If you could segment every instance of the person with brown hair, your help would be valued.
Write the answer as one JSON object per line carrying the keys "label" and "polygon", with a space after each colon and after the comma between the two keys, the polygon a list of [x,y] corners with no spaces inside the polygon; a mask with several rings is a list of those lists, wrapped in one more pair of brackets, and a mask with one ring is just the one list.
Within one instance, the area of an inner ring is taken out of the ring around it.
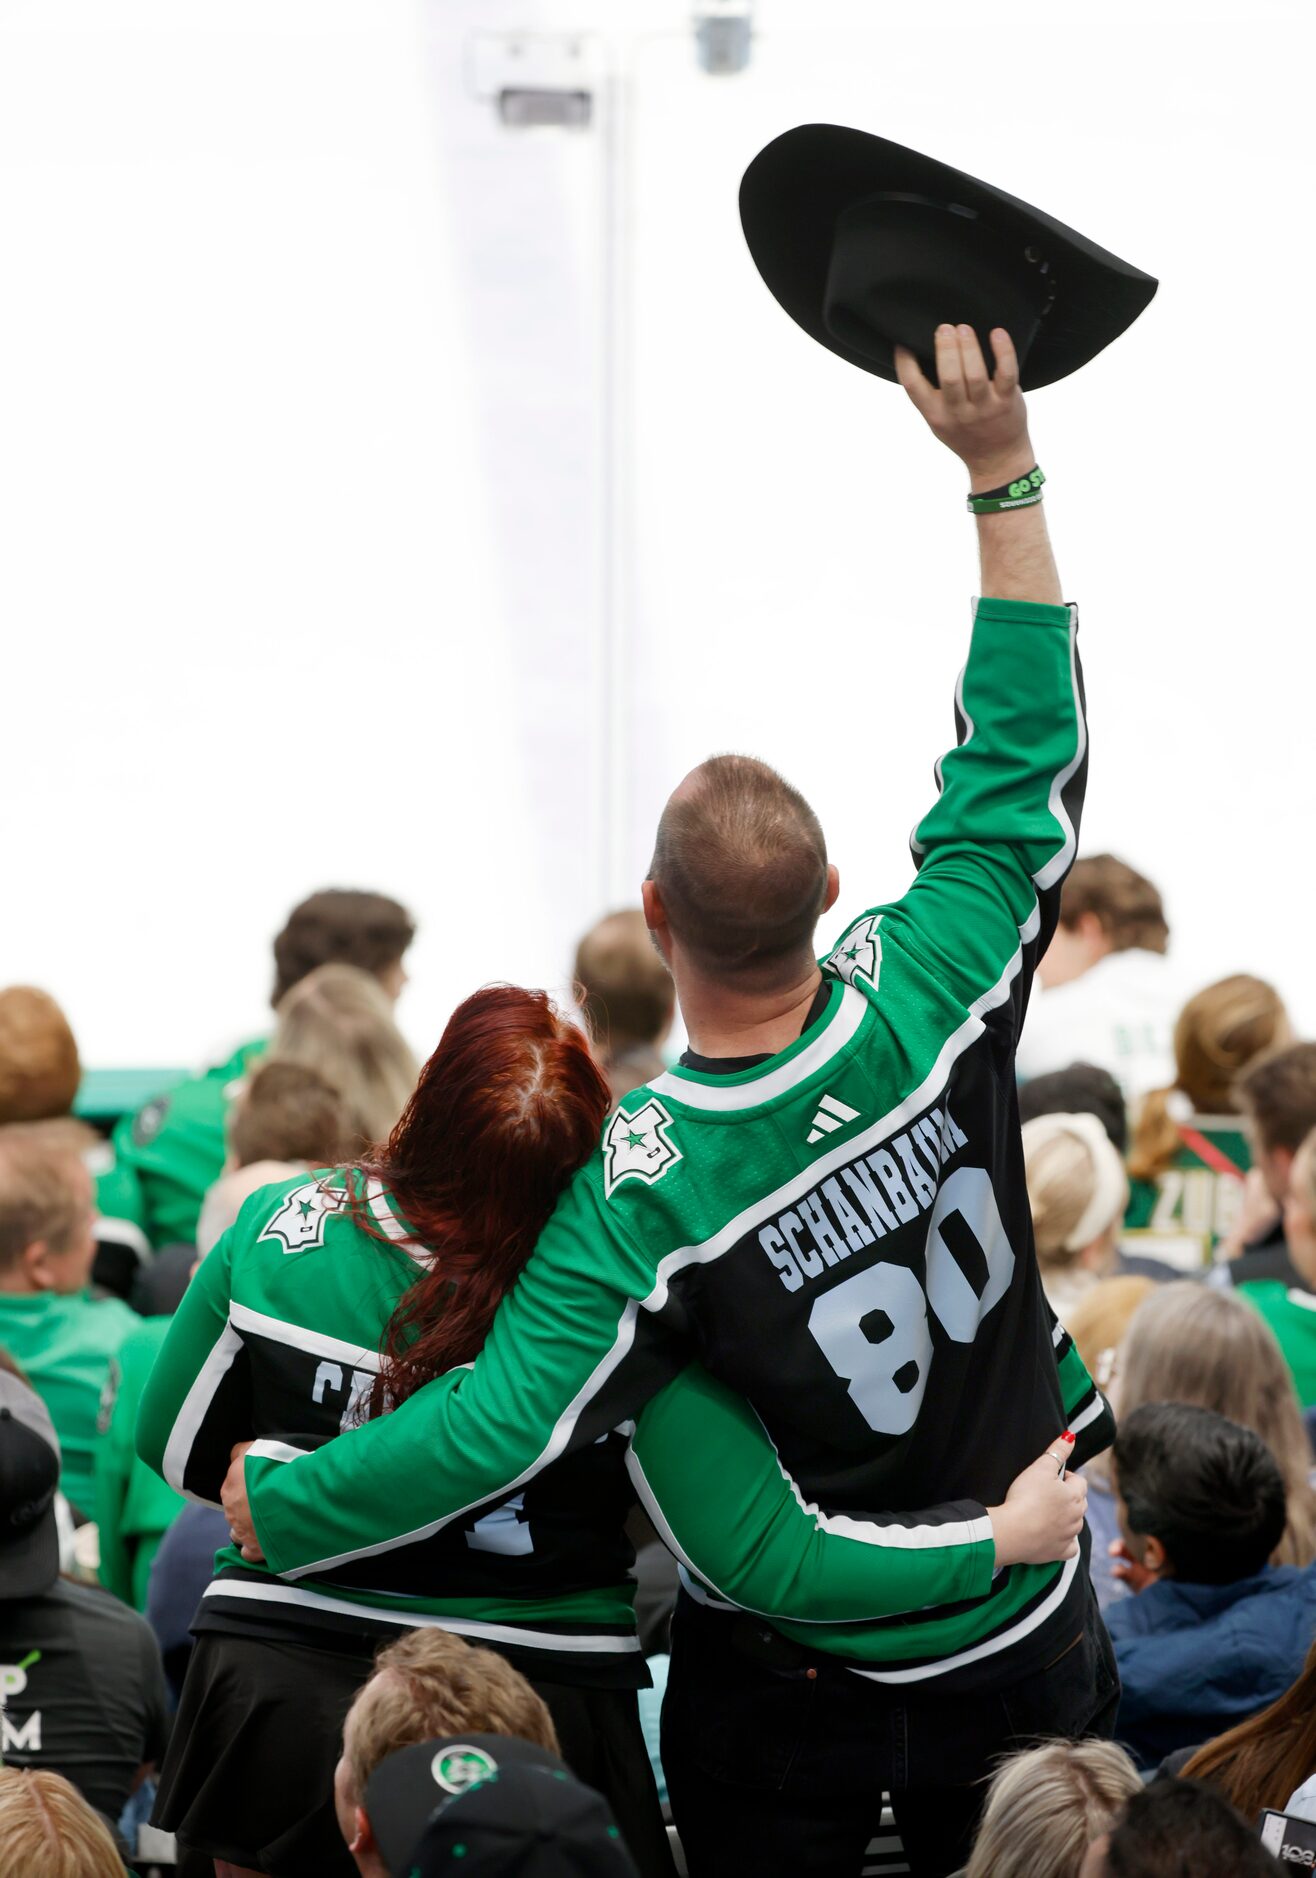
{"label": "person with brown hair", "polygon": [[1282,1217],[1289,1256],[1299,1281],[1294,1287],[1275,1280],[1253,1280],[1238,1286],[1239,1294],[1261,1314],[1278,1340],[1291,1371],[1299,1398],[1306,1409],[1316,1407],[1316,1129],[1303,1140],[1291,1164]]}
{"label": "person with brown hair", "polygon": [[435,1737],[477,1734],[515,1737],[557,1754],[561,1749],[549,1709],[522,1674],[495,1652],[471,1645],[452,1633],[436,1628],[407,1632],[378,1652],[373,1673],[358,1693],[343,1724],[342,1752],[334,1774],[334,1806],[342,1836],[364,1878],[387,1878],[363,1802],[371,1775],[385,1758],[408,1746]]}
{"label": "person with brown hair", "polygon": [[[141,1186],[141,1220],[151,1246],[194,1243],[202,1198],[222,1171],[225,1155],[224,1126],[229,1105],[239,1086],[268,1048],[268,1039],[263,1036],[244,1042],[224,1062],[161,1093],[118,1124],[112,1138],[116,1162],[132,1170]],[[402,905],[384,895],[348,889],[327,889],[314,894],[294,908],[274,943],[275,979],[271,1001],[277,1010],[300,981],[327,964],[354,967],[376,979],[387,1002],[395,1003],[407,981],[403,960],[416,928]]]}
{"label": "person with brown hair", "polygon": [[1138,1114],[1128,1162],[1132,1187],[1125,1234],[1132,1251],[1160,1258],[1184,1271],[1208,1265],[1217,1246],[1231,1238],[1244,1207],[1245,1179],[1251,1164],[1249,1145],[1239,1115],[1238,1079],[1260,1058],[1291,1036],[1288,1014],[1278,993],[1265,980],[1239,973],[1208,986],[1187,1000],[1174,1025],[1174,1083],[1147,1093]]}
{"label": "person with brown hair", "polygon": [[[1239,1295],[1185,1280],[1157,1286],[1137,1309],[1117,1353],[1109,1382],[1112,1404],[1121,1420],[1143,1404],[1168,1401],[1206,1407],[1255,1432],[1271,1451],[1280,1469],[1286,1494],[1287,1522],[1272,1561],[1305,1567],[1316,1558],[1316,1494],[1310,1482],[1311,1451],[1291,1375],[1273,1333]],[[1107,1462],[1102,1456],[1087,1468],[1090,1489],[1088,1516],[1093,1535],[1092,1576],[1104,1608],[1125,1595],[1131,1586],[1146,1582],[1121,1540]]]}
{"label": "person with brown hair", "polygon": [[1184,1777],[1208,1780],[1247,1818],[1254,1819],[1264,1810],[1287,1811],[1301,1788],[1316,1777],[1316,1643],[1312,1643],[1302,1671],[1286,1693],[1268,1707],[1201,1746],[1180,1766],[1171,1762]]}
{"label": "person with brown hair", "polygon": [[309,1063],[275,1050],[245,1083],[230,1112],[227,1129],[228,1163],[235,1170],[263,1161],[298,1164],[307,1168],[334,1166],[349,1155],[353,1146],[347,1103],[336,1085]]}
{"label": "person with brown hair", "polygon": [[0,1766],[0,1869],[14,1878],[124,1878],[125,1868],[108,1826],[67,1779],[54,1772]]}
{"label": "person with brown hair", "polygon": [[1101,1389],[1109,1389],[1116,1374],[1116,1354],[1135,1313],[1154,1290],[1157,1281],[1141,1273],[1117,1274],[1102,1279],[1076,1302],[1066,1326],[1087,1369]]}
{"label": "person with brown hair", "polygon": [[583,936],[576,951],[574,973],[583,1015],[616,1101],[660,1073],[666,1067],[659,1050],[672,1025],[676,997],[670,974],[651,941],[641,908],[626,908],[603,917]]}
{"label": "person with brown hair", "polygon": [[1114,1822],[1124,1804],[1143,1784],[1128,1754],[1113,1742],[1094,1740],[1077,1742],[1050,1742],[1010,1756],[999,1765],[990,1782],[982,1822],[963,1878],[1078,1878],[1088,1846]]}
{"label": "person with brown hair", "polygon": [[1107,853],[1077,859],[1064,885],[1056,931],[1037,971],[1043,994],[1034,1000],[1018,1046],[1017,1071],[1022,1082],[1079,1060],[1105,1069],[1117,1078],[1129,1102],[1170,1078],[1170,1029],[1180,1000],[1176,974],[1166,957],[1170,933],[1158,889],[1128,864]]}
{"label": "person with brown hair", "polygon": [[1276,1281],[1300,1289],[1302,1281],[1289,1256],[1282,1214],[1289,1191],[1294,1160],[1303,1141],[1316,1126],[1316,1042],[1296,1042],[1260,1058],[1238,1079],[1238,1102],[1248,1126],[1254,1170],[1246,1204],[1229,1239],[1222,1245],[1217,1274],[1222,1282],[1238,1285],[1255,1281]]}
{"label": "person with brown hair", "polygon": [[345,1112],[345,1152],[354,1156],[386,1140],[415,1088],[420,1066],[394,1020],[392,1005],[378,980],[365,970],[346,963],[326,963],[299,980],[280,1002],[277,1027],[266,1060],[268,1064],[292,1064],[311,1069],[340,1096]]}

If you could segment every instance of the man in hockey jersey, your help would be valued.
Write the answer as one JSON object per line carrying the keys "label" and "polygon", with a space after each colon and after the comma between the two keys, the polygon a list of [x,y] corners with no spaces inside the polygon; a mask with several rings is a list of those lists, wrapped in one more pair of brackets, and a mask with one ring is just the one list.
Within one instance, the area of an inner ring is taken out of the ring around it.
{"label": "man in hockey jersey", "polygon": [[[1071,1375],[1068,1342],[1046,1309],[1032,1252],[1012,1062],[1035,964],[1055,925],[1060,887],[1073,858],[1087,752],[1073,613],[1063,602],[1039,501],[987,498],[977,520],[983,585],[956,705],[958,743],[940,765],[941,794],[915,831],[916,880],[906,894],[855,919],[818,967],[809,949],[815,920],[836,900],[837,880],[808,807],[761,764],[720,759],[688,777],[666,809],[645,894],[651,926],[673,972],[692,1050],[676,1068],[626,1097],[554,1214],[472,1369],[435,1380],[385,1418],[305,1455],[256,1443],[225,1485],[234,1530],[276,1570],[293,1575],[368,1556],[441,1527],[526,1481],[550,1461],[630,1417],[692,1350],[753,1402],[793,1477],[828,1511],[930,1507],[883,1542],[902,1549],[980,1538],[985,1505],[1069,1422],[1082,1457],[1107,1420],[1083,1378],[1062,1389],[1057,1354]],[[846,1669],[809,1645],[807,1624],[787,1638],[692,1584],[678,1615],[664,1757],[691,1870],[857,1870],[887,1785],[914,1871],[941,1873],[961,1862],[991,1758],[1030,1735],[1108,1733],[1116,1694],[1110,1653],[1080,1557],[1059,1565],[998,1571],[985,1593],[956,1605],[862,1627]],[[971,327],[936,331],[937,390],[904,352],[900,379],[934,433],[963,460],[978,493],[1026,481],[1034,462],[1013,346],[998,329],[991,378]]]}

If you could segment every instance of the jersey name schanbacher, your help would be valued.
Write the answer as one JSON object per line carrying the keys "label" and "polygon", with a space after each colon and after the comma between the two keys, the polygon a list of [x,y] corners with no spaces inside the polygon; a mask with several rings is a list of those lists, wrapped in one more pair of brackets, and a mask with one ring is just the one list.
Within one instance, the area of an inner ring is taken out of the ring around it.
{"label": "jersey name schanbacher", "polygon": [[[1036,960],[1055,927],[1060,886],[1074,857],[1087,751],[1072,611],[985,599],[977,608],[970,655],[956,697],[957,745],[940,764],[941,795],[915,832],[916,879],[902,899],[863,912],[823,961],[827,1006],[796,1044],[759,1065],[725,1075],[678,1066],[627,1098],[605,1127],[598,1153],[563,1198],[472,1371],[431,1384],[389,1418],[305,1458],[254,1449],[246,1470],[253,1511],[269,1559],[291,1574],[360,1558],[444,1527],[494,1491],[516,1489],[549,1462],[631,1415],[691,1353],[750,1401],[801,1491],[831,1514],[895,1519],[905,1548],[981,1543],[985,1509],[1067,1424],[1079,1435],[1078,1461],[1109,1440],[1109,1414],[1044,1303],[1033,1252],[1015,1097],[1014,1054]],[[978,1597],[833,1630],[781,1623],[880,1680],[966,1687],[1022,1677],[1077,1636],[1089,1590],[1078,1558],[1056,1566],[1001,1570]],[[727,1603],[691,1573],[693,1595]]]}

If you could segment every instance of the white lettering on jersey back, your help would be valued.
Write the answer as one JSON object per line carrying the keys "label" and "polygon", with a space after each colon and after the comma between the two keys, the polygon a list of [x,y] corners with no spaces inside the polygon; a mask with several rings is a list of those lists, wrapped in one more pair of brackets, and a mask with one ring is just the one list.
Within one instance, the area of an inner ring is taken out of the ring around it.
{"label": "white lettering on jersey back", "polygon": [[286,1254],[298,1253],[323,1245],[327,1220],[345,1204],[346,1193],[327,1191],[314,1183],[308,1183],[290,1193],[259,1235],[258,1242],[268,1239],[280,1242]]}
{"label": "white lettering on jersey back", "polygon": [[614,1116],[605,1137],[605,1194],[609,1199],[621,1181],[633,1176],[652,1185],[683,1157],[669,1136],[673,1120],[659,1099],[651,1096],[640,1109],[629,1115],[620,1108]]}

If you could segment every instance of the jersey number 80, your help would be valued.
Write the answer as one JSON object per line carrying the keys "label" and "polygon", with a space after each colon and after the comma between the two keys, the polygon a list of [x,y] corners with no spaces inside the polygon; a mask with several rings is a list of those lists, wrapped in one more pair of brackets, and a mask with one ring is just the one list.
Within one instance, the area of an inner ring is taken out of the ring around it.
{"label": "jersey number 80", "polygon": [[1004,1228],[990,1178],[984,1169],[968,1167],[956,1170],[942,1187],[929,1220],[926,1247],[926,1290],[912,1269],[883,1261],[840,1283],[817,1300],[809,1316],[809,1329],[870,1428],[893,1437],[907,1432],[918,1418],[933,1350],[928,1318],[929,1308],[954,1342],[971,1344],[981,1321],[1008,1291],[1016,1258]]}

